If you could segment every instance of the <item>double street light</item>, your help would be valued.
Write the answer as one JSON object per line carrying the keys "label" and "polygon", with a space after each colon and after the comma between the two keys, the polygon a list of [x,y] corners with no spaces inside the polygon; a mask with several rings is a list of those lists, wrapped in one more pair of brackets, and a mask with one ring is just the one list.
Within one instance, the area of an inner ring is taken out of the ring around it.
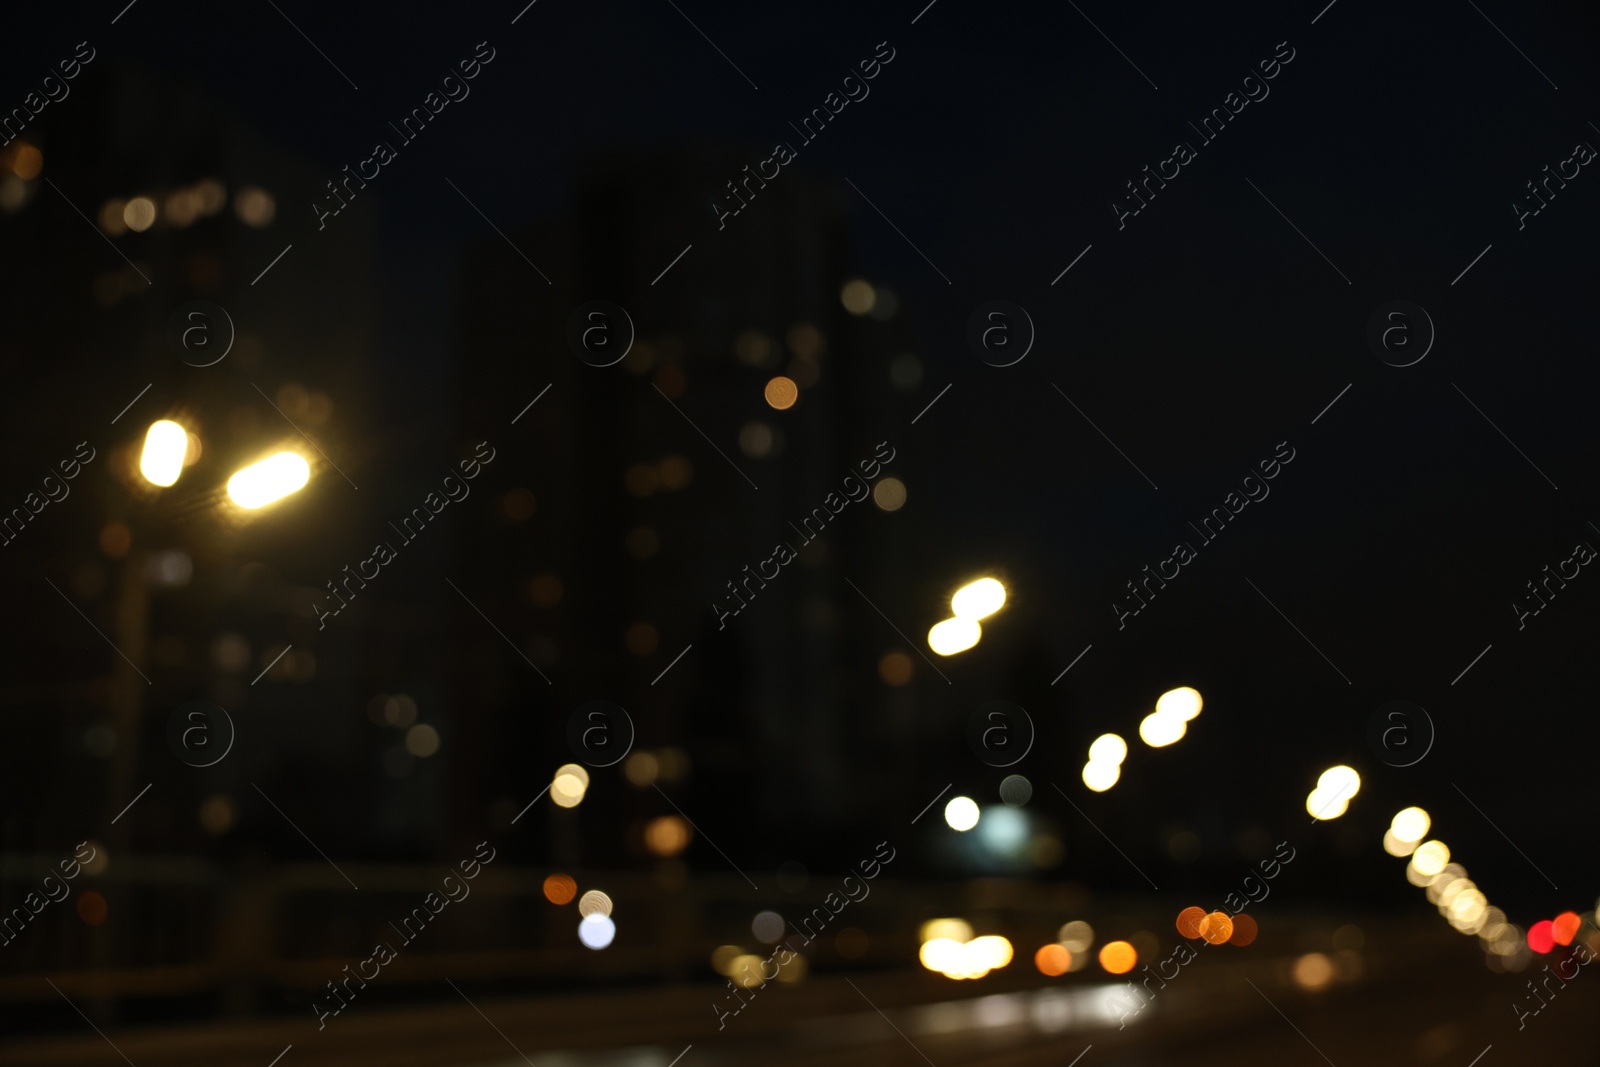
{"label": "double street light", "polygon": [[[303,456],[284,450],[237,471],[227,482],[227,496],[239,507],[253,510],[274,502],[304,487],[310,479],[310,468]],[[154,486],[169,487],[177,482],[186,464],[191,461],[191,433],[178,423],[170,420],[161,420],[152,424],[147,431],[139,465],[141,475]]]}

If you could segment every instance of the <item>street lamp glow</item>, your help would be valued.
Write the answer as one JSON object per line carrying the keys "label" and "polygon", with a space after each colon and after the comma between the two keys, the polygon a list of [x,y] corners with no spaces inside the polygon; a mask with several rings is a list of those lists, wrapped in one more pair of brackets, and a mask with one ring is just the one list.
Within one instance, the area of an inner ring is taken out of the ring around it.
{"label": "street lamp glow", "polygon": [[944,816],[947,823],[952,829],[962,832],[970,830],[978,824],[980,817],[978,805],[970,798],[963,796],[958,796],[949,801],[944,810]]}
{"label": "street lamp glow", "polygon": [[994,578],[983,578],[963,586],[953,596],[951,602],[952,611],[957,618],[976,621],[995,613],[1004,605],[1006,598],[1006,588]]}
{"label": "street lamp glow", "polygon": [[981,637],[981,627],[976,621],[966,618],[951,618],[934,625],[928,632],[929,647],[937,654],[947,656],[968,650],[976,645]]}
{"label": "street lamp glow", "polygon": [[1082,777],[1086,786],[1094,792],[1104,792],[1116,784],[1120,777],[1120,768],[1118,764],[1103,760],[1092,760],[1083,767]]}
{"label": "street lamp glow", "polygon": [[1170,745],[1181,739],[1185,735],[1187,728],[1186,720],[1176,714],[1164,713],[1159,710],[1145,717],[1141,722],[1139,729],[1140,738],[1149,746],[1158,748]]}
{"label": "street lamp glow", "polygon": [[1109,733],[1100,736],[1089,747],[1088,754],[1091,762],[1104,762],[1119,766],[1127,756],[1127,743],[1117,734]]}
{"label": "street lamp glow", "polygon": [[1202,696],[1195,688],[1184,686],[1163,693],[1156,703],[1156,713],[1165,716],[1171,716],[1179,718],[1186,722],[1191,721],[1199,714],[1203,704]]}
{"label": "street lamp glow", "polygon": [[227,485],[228,496],[238,506],[249,509],[260,508],[304,487],[309,480],[310,469],[305,459],[292,452],[281,452],[233,474]]}
{"label": "street lamp glow", "polygon": [[160,420],[151,425],[147,433],[140,461],[140,472],[146,480],[155,485],[165,487],[175,484],[182,471],[188,448],[188,433],[180,424],[169,420]]}
{"label": "street lamp glow", "polygon": [[1391,831],[1398,841],[1415,843],[1423,840],[1431,827],[1431,818],[1425,810],[1417,807],[1408,807],[1395,814],[1391,824]]}

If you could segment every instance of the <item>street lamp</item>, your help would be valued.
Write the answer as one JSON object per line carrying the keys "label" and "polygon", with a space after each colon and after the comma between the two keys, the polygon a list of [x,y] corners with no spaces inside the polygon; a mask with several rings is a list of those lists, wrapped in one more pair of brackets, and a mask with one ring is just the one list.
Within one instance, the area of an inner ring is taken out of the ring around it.
{"label": "street lamp", "polygon": [[177,481],[184,467],[189,445],[188,432],[182,425],[170,420],[161,420],[152,424],[147,431],[139,467],[144,478],[155,486],[169,487]]}
{"label": "street lamp", "polygon": [[280,452],[243,469],[232,475],[227,485],[227,495],[238,506],[247,509],[256,509],[280,499],[304,487],[310,478],[310,468],[305,459],[294,452]]}

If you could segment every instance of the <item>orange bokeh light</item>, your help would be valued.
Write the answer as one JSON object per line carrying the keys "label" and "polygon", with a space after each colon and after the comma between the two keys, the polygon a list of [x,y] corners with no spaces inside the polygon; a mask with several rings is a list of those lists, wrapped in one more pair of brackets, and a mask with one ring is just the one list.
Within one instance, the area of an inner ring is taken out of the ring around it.
{"label": "orange bokeh light", "polygon": [[577,887],[575,880],[566,874],[552,874],[546,878],[543,884],[543,891],[546,899],[555,904],[562,905],[570,903],[576,895]]}
{"label": "orange bokeh light", "polygon": [[1258,925],[1256,921],[1246,914],[1233,915],[1233,931],[1228,943],[1241,947],[1248,946],[1256,940],[1258,933]]}
{"label": "orange bokeh light", "polygon": [[1206,915],[1203,909],[1197,906],[1191,906],[1182,910],[1177,917],[1176,926],[1180,935],[1186,939],[1192,940],[1201,938],[1199,925]]}
{"label": "orange bokeh light", "polygon": [[1126,974],[1137,964],[1138,955],[1133,946],[1128,941],[1112,941],[1103,946],[1099,953],[1099,963],[1110,974]]}
{"label": "orange bokeh light", "polygon": [[777,410],[786,410],[794,405],[798,398],[799,389],[795,381],[788,377],[779,375],[769,380],[764,389],[764,397],[769,406]]}
{"label": "orange bokeh light", "polygon": [[1576,913],[1568,911],[1561,914],[1554,919],[1552,933],[1554,942],[1558,945],[1567,946],[1571,944],[1579,929],[1582,921]]}
{"label": "orange bokeh light", "polygon": [[1070,969],[1072,960],[1071,953],[1061,944],[1050,944],[1042,947],[1037,951],[1034,959],[1037,969],[1046,976],[1054,977],[1065,973]]}
{"label": "orange bokeh light", "polygon": [[1232,936],[1234,929],[1233,921],[1227,914],[1220,912],[1213,912],[1203,918],[1198,924],[1199,934],[1208,943],[1212,945],[1219,945],[1227,942]]}
{"label": "orange bokeh light", "polygon": [[87,925],[98,926],[105,921],[108,911],[107,903],[104,897],[99,891],[89,890],[80,895],[76,904],[76,909],[79,916]]}

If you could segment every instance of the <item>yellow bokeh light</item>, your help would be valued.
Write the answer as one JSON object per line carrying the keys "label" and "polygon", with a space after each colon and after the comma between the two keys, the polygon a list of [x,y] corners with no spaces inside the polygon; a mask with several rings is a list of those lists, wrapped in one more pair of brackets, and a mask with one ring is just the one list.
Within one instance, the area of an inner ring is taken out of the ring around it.
{"label": "yellow bokeh light", "polygon": [[765,984],[761,973],[762,957],[746,953],[735,957],[729,962],[727,976],[742,988],[752,988]]}
{"label": "yellow bokeh light", "polygon": [[623,769],[625,776],[631,784],[642,788],[653,783],[659,774],[659,762],[653,754],[640,751],[629,755]]}
{"label": "yellow bokeh light", "polygon": [[1313,952],[1299,957],[1294,964],[1292,970],[1293,981],[1304,989],[1314,991],[1325,987],[1332,980],[1334,969],[1329,957],[1322,953]]}
{"label": "yellow bokeh light", "polygon": [[613,911],[613,903],[609,895],[599,890],[588,890],[580,897],[578,903],[578,910],[581,916],[586,918],[591,915],[597,914],[609,917]]}
{"label": "yellow bokeh light", "polygon": [[1149,746],[1156,748],[1168,746],[1181,739],[1185,735],[1187,728],[1186,720],[1176,715],[1162,713],[1158,711],[1147,716],[1142,720],[1139,729],[1140,738]]}
{"label": "yellow bokeh light", "polygon": [[34,146],[26,142],[18,142],[11,159],[11,169],[16,176],[25,180],[30,180],[37,177],[42,167],[42,153]]}
{"label": "yellow bokeh light", "polygon": [[281,452],[233,474],[227,485],[228,496],[238,506],[249,509],[259,508],[282,498],[304,487],[310,479],[310,468],[305,459],[293,452]]}
{"label": "yellow bokeh light", "polygon": [[972,648],[979,642],[982,632],[979,623],[971,619],[954,618],[943,621],[933,626],[928,633],[928,641],[930,649],[942,656],[954,655]]}
{"label": "yellow bokeh light", "polygon": [[1126,974],[1137,964],[1138,956],[1136,950],[1129,942],[1119,940],[1110,942],[1103,946],[1098,955],[1100,964],[1109,974]]}
{"label": "yellow bokeh light", "polygon": [[856,315],[864,315],[871,311],[878,299],[872,284],[860,279],[854,279],[847,282],[841,290],[840,299],[846,310]]}
{"label": "yellow bokeh light", "polygon": [[1447,846],[1442,841],[1432,840],[1420,845],[1413,854],[1410,865],[1419,874],[1425,877],[1431,877],[1439,875],[1448,863],[1450,854]]}
{"label": "yellow bokeh light", "polygon": [[919,939],[925,942],[939,939],[952,940],[964,943],[973,938],[973,929],[967,921],[957,918],[938,918],[923,923],[919,932]]}
{"label": "yellow bokeh light", "polygon": [[1415,843],[1421,842],[1431,828],[1431,818],[1425,810],[1418,807],[1409,807],[1397,813],[1393,818],[1390,830],[1398,841]]}
{"label": "yellow bokeh light", "polygon": [[549,790],[552,802],[563,808],[574,808],[583,801],[587,788],[581,780],[570,774],[558,774],[553,780]]}
{"label": "yellow bokeh light", "polygon": [[1101,762],[1119,765],[1126,759],[1127,749],[1126,742],[1117,734],[1109,733],[1100,736],[1092,743],[1088,751],[1090,762]]}
{"label": "yellow bokeh light", "polygon": [[948,802],[944,810],[944,818],[951,828],[961,832],[969,831],[978,824],[980,817],[979,806],[971,799],[964,796],[957,796]]}
{"label": "yellow bokeh light", "polygon": [[1170,715],[1178,718],[1186,722],[1191,721],[1200,714],[1203,704],[1201,694],[1194,688],[1185,686],[1168,691],[1158,698],[1156,705],[1156,713],[1163,716]]}
{"label": "yellow bokeh light", "polygon": [[689,827],[683,819],[676,815],[665,815],[655,819],[646,825],[644,833],[646,845],[653,854],[665,857],[674,855],[681,851],[688,845],[691,836]]}
{"label": "yellow bokeh light", "polygon": [[148,429],[140,460],[140,472],[146,480],[155,485],[165,487],[175,484],[183,469],[189,443],[189,436],[184,427],[170,420],[161,420],[152,424]]}
{"label": "yellow bokeh light", "polygon": [[577,779],[585,790],[590,786],[590,777],[586,768],[579,764],[573,763],[567,763],[558,767],[553,777],[559,777],[565,775],[569,775]]}
{"label": "yellow bokeh light", "polygon": [[940,973],[949,973],[960,966],[964,952],[964,943],[951,938],[933,938],[924,942],[919,951],[919,960],[923,966],[929,970]]}
{"label": "yellow bokeh light", "polygon": [[410,727],[405,735],[404,743],[407,751],[414,757],[427,758],[437,753],[442,740],[436,728],[427,724],[417,724]]}
{"label": "yellow bokeh light", "polygon": [[1004,585],[994,578],[983,578],[963,586],[952,596],[951,605],[953,614],[959,619],[980,620],[999,610],[1005,603],[1007,594]]}
{"label": "yellow bokeh light", "polygon": [[1360,775],[1353,769],[1343,764],[1326,769],[1318,778],[1317,789],[1327,796],[1346,803],[1354,797],[1360,788]]}
{"label": "yellow bokeh light", "polygon": [[798,398],[799,390],[795,380],[782,375],[774,377],[767,382],[763,392],[765,399],[769,406],[777,410],[787,410],[795,404]]}
{"label": "yellow bokeh light", "polygon": [[1084,767],[1082,773],[1084,784],[1094,792],[1104,792],[1116,784],[1120,777],[1120,766],[1112,762],[1091,760]]}
{"label": "yellow bokeh light", "polygon": [[908,497],[906,486],[900,479],[893,477],[884,477],[874,485],[872,495],[874,503],[880,510],[891,513],[900,510],[906,502]]}
{"label": "yellow bokeh light", "polygon": [[985,970],[999,969],[1008,965],[1014,957],[1013,946],[1005,937],[997,935],[985,935],[970,941],[966,947],[970,959]]}
{"label": "yellow bokeh light", "polygon": [[258,187],[246,186],[235,195],[235,211],[241,221],[254,228],[263,228],[271,222],[275,214],[275,200],[269,192]]}
{"label": "yellow bokeh light", "polygon": [[711,963],[714,970],[724,976],[731,976],[733,962],[744,953],[740,946],[724,944],[714,949],[711,955]]}
{"label": "yellow bokeh light", "polygon": [[156,205],[151,199],[143,196],[137,196],[127,202],[123,210],[123,222],[133,232],[144,232],[153,225],[157,217]]}
{"label": "yellow bokeh light", "polygon": [[1330,820],[1342,816],[1348,809],[1348,799],[1335,796],[1318,788],[1307,795],[1306,810],[1315,820]]}
{"label": "yellow bokeh light", "polygon": [[1396,836],[1392,829],[1385,833],[1383,840],[1383,848],[1389,855],[1401,858],[1409,856],[1414,852],[1417,846],[1417,842],[1413,840],[1404,840]]}

